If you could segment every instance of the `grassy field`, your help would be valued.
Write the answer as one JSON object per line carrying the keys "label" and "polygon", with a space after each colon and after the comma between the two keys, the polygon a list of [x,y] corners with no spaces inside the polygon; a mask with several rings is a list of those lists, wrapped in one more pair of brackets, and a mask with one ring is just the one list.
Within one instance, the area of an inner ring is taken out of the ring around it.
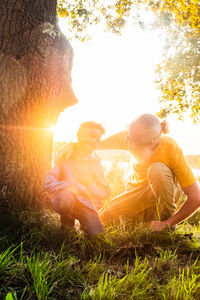
{"label": "grassy field", "polygon": [[[69,231],[61,230],[58,215],[49,210],[45,209],[39,211],[31,211],[15,214],[1,214],[0,219],[0,299],[12,300],[53,299],[63,300],[84,299],[165,299],[181,300],[188,299],[200,299],[200,238],[199,213],[183,224],[182,223],[176,231],[159,233],[151,232],[143,223],[122,219],[120,224],[107,229],[106,233],[90,239],[82,232],[76,229]],[[116,173],[116,165],[113,165],[106,177],[111,185],[113,195],[122,191],[124,187],[122,181],[123,171]]]}
{"label": "grassy field", "polygon": [[0,249],[0,299],[137,299],[199,299],[200,291],[200,263],[199,256],[200,246],[199,242],[200,234],[197,217],[192,219],[194,224],[184,223],[174,232],[152,233],[141,224],[132,224],[122,220],[121,225],[110,227],[104,235],[89,239],[81,232],[61,230],[57,216],[49,211],[45,210],[40,212],[27,212],[17,216],[1,216]]}

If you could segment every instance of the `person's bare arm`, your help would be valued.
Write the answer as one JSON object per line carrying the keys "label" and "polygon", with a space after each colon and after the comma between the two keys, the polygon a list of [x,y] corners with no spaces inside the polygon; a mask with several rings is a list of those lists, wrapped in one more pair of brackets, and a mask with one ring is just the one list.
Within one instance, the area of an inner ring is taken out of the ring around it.
{"label": "person's bare arm", "polygon": [[161,222],[159,221],[152,221],[150,225],[153,230],[156,231],[161,231],[165,229],[169,226],[173,226],[185,220],[194,214],[196,211],[200,206],[200,188],[198,184],[199,183],[195,183],[190,186],[183,188],[184,193],[187,195],[187,199],[177,212],[166,220]]}
{"label": "person's bare arm", "polygon": [[115,149],[124,150],[128,150],[128,143],[126,138],[127,136],[127,130],[124,130],[108,137],[101,141],[99,145],[99,149],[97,150]]}

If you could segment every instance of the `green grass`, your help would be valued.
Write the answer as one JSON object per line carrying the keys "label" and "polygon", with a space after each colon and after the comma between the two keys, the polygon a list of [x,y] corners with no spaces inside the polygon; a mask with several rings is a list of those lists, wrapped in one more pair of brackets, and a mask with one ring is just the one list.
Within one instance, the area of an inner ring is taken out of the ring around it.
{"label": "green grass", "polygon": [[[90,239],[82,232],[74,230],[67,231],[61,230],[58,215],[49,210],[45,209],[38,211],[26,211],[20,214],[0,215],[0,299],[13,300],[64,300],[91,299],[95,300],[130,299],[182,300],[199,299],[200,291],[200,227],[199,222],[200,216],[198,212],[174,232],[164,232],[158,233],[152,232],[140,222],[135,222],[122,218],[120,224],[108,228],[105,233]],[[107,174],[112,193],[111,198],[124,190],[123,170],[119,170],[115,162]]]}
{"label": "green grass", "polygon": [[15,216],[2,216],[0,220],[0,299],[13,300],[22,299],[99,299],[199,299],[200,289],[200,262],[199,258],[200,248],[200,229],[196,214],[195,221],[191,220],[192,225],[187,222],[183,224],[174,232],[153,233],[141,224],[132,224],[124,220],[117,226],[108,228],[105,234],[90,239],[81,232],[61,230],[57,215],[49,211],[45,210],[38,212],[28,212]]}

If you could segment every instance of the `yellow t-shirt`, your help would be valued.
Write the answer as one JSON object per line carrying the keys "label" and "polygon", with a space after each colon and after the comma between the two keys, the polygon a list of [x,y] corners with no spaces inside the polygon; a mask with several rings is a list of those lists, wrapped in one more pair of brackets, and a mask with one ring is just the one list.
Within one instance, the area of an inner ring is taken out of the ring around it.
{"label": "yellow t-shirt", "polygon": [[134,165],[135,175],[137,181],[143,181],[147,180],[147,176],[146,178],[148,168],[152,163],[157,162],[161,162],[168,166],[173,172],[175,175],[182,188],[189,186],[196,182],[196,180],[191,169],[188,164],[182,151],[176,142],[171,138],[167,136],[162,136],[161,139],[160,144],[154,149],[153,154],[147,164],[136,164]]}
{"label": "yellow t-shirt", "polygon": [[[135,172],[134,176],[137,182],[146,181],[147,179],[147,172],[148,168],[152,163],[157,162],[161,162],[165,164],[172,170],[176,177],[182,188],[189,186],[196,182],[195,178],[190,167],[187,162],[182,151],[176,142],[171,138],[167,136],[162,136],[160,143],[155,149],[151,158],[147,164],[134,164],[134,168]],[[127,131],[123,131],[109,137],[101,142],[101,149],[121,149],[128,150],[128,145],[126,137],[127,135]]]}

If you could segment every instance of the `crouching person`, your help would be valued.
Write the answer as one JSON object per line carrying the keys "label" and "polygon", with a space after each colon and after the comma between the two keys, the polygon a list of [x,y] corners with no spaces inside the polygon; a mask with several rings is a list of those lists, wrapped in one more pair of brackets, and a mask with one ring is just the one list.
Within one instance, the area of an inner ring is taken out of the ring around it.
{"label": "crouching person", "polygon": [[[101,143],[101,149],[111,148],[114,149],[128,149],[133,155],[137,162],[134,166],[134,175],[135,181],[127,191],[111,200],[108,206],[103,209],[100,214],[103,223],[110,223],[121,216],[131,217],[135,217],[139,214],[147,212],[151,212],[147,218],[151,221],[150,226],[154,231],[160,231],[174,226],[188,218],[200,207],[200,188],[178,144],[171,138],[167,136],[163,136],[168,130],[166,121],[161,122],[156,116],[149,114],[143,114],[137,118],[131,123],[127,132],[122,132],[108,138]],[[178,211],[176,209],[176,204],[184,194],[188,197]]]}
{"label": "crouching person", "polygon": [[75,219],[79,220],[81,226],[84,231],[91,236],[105,231],[98,214],[98,209],[102,208],[102,201],[109,196],[110,190],[108,186],[105,182],[104,174],[104,170],[99,158],[94,152],[98,147],[98,144],[104,132],[104,128],[99,124],[91,121],[81,124],[77,134],[77,143],[71,143],[66,145],[60,151],[55,159],[55,167],[47,174],[44,187],[51,196],[54,210],[60,214],[61,223],[62,227],[74,227]]}

